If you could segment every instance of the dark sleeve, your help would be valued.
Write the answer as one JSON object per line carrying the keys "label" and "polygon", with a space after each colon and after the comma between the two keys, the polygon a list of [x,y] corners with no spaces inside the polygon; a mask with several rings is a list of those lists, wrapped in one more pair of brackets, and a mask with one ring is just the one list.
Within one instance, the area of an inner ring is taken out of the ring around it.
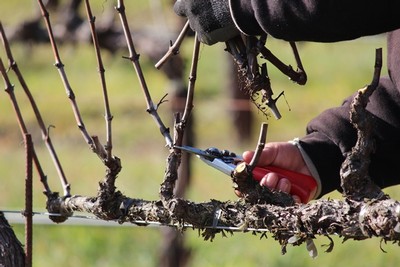
{"label": "dark sleeve", "polygon": [[[349,120],[350,105],[353,97],[350,97],[339,107],[326,110],[308,124],[307,129],[307,135],[301,139],[301,145],[310,157],[318,171],[322,182],[322,195],[336,189],[340,189],[340,175],[339,171],[345,155],[349,152],[354,145],[357,137],[356,132]],[[367,110],[374,115],[374,133],[376,144],[376,151],[371,155],[370,174],[375,183],[381,187],[387,187],[400,183],[400,121],[399,94],[391,79],[387,78],[381,79],[379,86],[370,98],[370,102],[367,107]]]}
{"label": "dark sleeve", "polygon": [[264,31],[276,38],[292,41],[307,41],[330,42],[354,39],[362,36],[373,35],[390,31],[400,27],[400,0],[230,0],[231,14],[238,28],[243,32],[250,35],[256,35],[260,34]]}

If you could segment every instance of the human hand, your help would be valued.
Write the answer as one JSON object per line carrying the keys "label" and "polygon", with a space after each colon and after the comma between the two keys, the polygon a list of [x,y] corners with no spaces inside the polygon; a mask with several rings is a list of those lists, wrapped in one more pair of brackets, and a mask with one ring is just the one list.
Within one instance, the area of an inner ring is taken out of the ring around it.
{"label": "human hand", "polygon": [[[273,143],[268,143],[263,150],[259,160],[257,166],[262,167],[267,167],[271,165],[284,169],[299,173],[310,176],[312,176],[297,146],[286,142],[277,142]],[[287,178],[281,176],[274,172],[270,172],[263,177],[260,181],[260,186],[265,186],[272,190],[277,190],[290,193],[292,184]],[[247,151],[243,153],[243,158],[246,163],[250,163],[254,154],[254,151]],[[293,195],[295,202],[300,203],[301,201],[300,197],[296,195]],[[240,197],[240,191],[235,193]]]}
{"label": "human hand", "polygon": [[228,0],[177,0],[174,5],[174,10],[177,15],[187,17],[189,20],[190,27],[196,32],[200,41],[208,45],[212,45],[218,42],[224,42],[238,35],[239,31],[236,27],[233,21],[230,13]]}

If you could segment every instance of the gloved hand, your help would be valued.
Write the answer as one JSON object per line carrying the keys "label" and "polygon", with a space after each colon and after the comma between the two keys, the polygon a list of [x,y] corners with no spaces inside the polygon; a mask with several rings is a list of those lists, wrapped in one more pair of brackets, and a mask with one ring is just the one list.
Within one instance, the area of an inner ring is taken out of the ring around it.
{"label": "gloved hand", "polygon": [[233,21],[230,13],[228,0],[177,0],[174,6],[174,10],[177,15],[188,17],[190,26],[197,34],[200,41],[208,45],[212,45],[218,42],[224,42],[234,37],[239,34],[239,30],[236,27]]}

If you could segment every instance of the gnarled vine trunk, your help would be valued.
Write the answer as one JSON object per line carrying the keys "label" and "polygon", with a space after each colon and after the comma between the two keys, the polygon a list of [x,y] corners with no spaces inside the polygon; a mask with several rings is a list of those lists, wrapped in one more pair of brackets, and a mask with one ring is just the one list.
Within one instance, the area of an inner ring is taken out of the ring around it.
{"label": "gnarled vine trunk", "polygon": [[21,267],[25,266],[25,256],[24,251],[22,245],[17,238],[12,228],[4,216],[4,214],[0,211],[0,266],[5,267],[9,266],[16,267]]}

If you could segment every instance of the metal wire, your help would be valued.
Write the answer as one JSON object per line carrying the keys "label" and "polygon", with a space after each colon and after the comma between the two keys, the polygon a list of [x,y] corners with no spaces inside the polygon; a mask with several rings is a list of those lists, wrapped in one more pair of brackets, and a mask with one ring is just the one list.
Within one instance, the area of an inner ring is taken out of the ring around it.
{"label": "metal wire", "polygon": [[[195,227],[193,225],[185,223],[186,224],[166,224],[154,221],[137,220],[130,222],[133,224],[121,224],[116,221],[106,221],[98,218],[94,216],[86,215],[73,215],[67,218],[75,219],[73,223],[67,220],[64,224],[70,224],[86,226],[90,225],[91,226],[138,226],[163,227],[190,228],[194,229]],[[251,228],[241,227],[223,226],[214,225],[210,226],[204,226],[204,228],[210,229],[231,231],[234,232],[269,232],[269,229],[259,228]],[[33,212],[32,215],[43,216],[64,216],[56,213],[43,212]],[[1,210],[0,212],[3,212],[7,219],[7,214],[19,214],[23,215],[21,211],[13,210]],[[94,222],[88,223],[82,223],[86,220],[90,220]],[[40,224],[34,220],[34,224]],[[50,219],[47,223],[53,222]]]}

